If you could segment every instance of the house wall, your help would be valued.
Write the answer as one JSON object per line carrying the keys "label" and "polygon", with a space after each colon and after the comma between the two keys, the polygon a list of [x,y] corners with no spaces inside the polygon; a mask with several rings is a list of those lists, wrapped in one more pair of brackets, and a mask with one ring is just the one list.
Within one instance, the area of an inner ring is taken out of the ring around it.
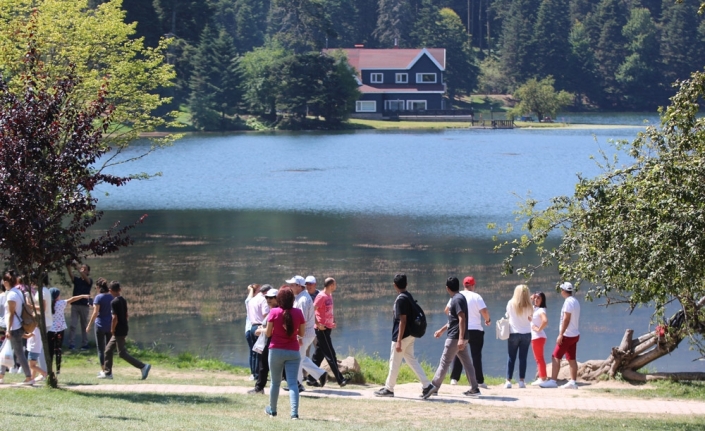
{"label": "house wall", "polygon": [[363,84],[372,85],[380,85],[377,83],[372,83],[371,78],[372,73],[383,73],[383,85],[395,84],[396,73],[408,73],[408,84],[398,84],[401,85],[414,85],[418,84],[423,85],[422,83],[416,83],[416,73],[436,73],[436,84],[439,84],[443,82],[442,72],[428,56],[424,54],[410,70],[402,69],[397,69],[391,70],[377,69],[361,70],[361,77]]}
{"label": "house wall", "polygon": [[416,93],[412,94],[404,93],[368,93],[361,96],[359,100],[372,101],[376,101],[376,112],[380,113],[384,111],[385,104],[385,100],[403,100],[405,103],[405,108],[407,100],[425,100],[427,103],[426,109],[432,110],[443,109],[442,100],[442,94],[436,93],[422,93],[420,94]]}

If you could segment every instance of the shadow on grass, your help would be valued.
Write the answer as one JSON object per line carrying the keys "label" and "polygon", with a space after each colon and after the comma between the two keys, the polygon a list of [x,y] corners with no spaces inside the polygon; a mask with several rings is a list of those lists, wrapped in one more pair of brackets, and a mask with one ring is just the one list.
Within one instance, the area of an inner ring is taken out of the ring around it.
{"label": "shadow on grass", "polygon": [[144,422],[144,419],[130,417],[118,416],[113,416],[99,415],[95,418],[102,419],[112,420],[129,421],[135,421]]}
{"label": "shadow on grass", "polygon": [[127,401],[128,402],[142,404],[148,403],[153,404],[188,404],[192,405],[223,404],[232,404],[234,400],[221,396],[210,396],[179,394],[132,393],[107,392],[74,392],[81,396],[94,399],[107,399]]}

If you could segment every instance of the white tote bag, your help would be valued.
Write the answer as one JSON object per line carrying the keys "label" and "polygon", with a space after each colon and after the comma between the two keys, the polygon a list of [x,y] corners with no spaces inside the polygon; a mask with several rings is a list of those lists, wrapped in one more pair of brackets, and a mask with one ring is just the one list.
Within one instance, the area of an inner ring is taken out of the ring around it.
{"label": "white tote bag", "polygon": [[14,368],[14,363],[13,350],[8,336],[5,340],[0,348],[0,366],[4,366],[9,369]]}
{"label": "white tote bag", "polygon": [[262,331],[256,342],[253,346],[252,350],[257,353],[262,353],[265,347],[266,340],[266,336],[265,331]]}
{"label": "white tote bag", "polygon": [[510,333],[510,327],[508,319],[505,316],[496,322],[496,338],[500,340],[508,340]]}

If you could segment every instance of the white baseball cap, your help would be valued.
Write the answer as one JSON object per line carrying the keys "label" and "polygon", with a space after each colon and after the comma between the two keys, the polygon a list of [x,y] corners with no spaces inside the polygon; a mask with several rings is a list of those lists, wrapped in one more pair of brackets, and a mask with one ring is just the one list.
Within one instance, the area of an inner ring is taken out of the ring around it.
{"label": "white baseball cap", "polygon": [[305,281],[303,277],[299,275],[295,275],[295,276],[288,280],[285,280],[286,283],[291,284],[296,284],[300,286],[305,286]]}
{"label": "white baseball cap", "polygon": [[316,284],[316,278],[314,276],[310,275],[306,277],[305,282],[305,283],[309,284]]}
{"label": "white baseball cap", "polygon": [[561,289],[569,292],[572,292],[574,288],[573,289],[573,285],[569,282],[565,282],[560,285],[560,287]]}

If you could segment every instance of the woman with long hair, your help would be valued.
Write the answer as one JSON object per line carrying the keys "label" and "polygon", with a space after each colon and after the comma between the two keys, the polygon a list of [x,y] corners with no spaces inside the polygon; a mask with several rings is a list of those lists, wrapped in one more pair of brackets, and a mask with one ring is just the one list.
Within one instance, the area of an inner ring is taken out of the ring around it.
{"label": "woman with long hair", "polygon": [[536,381],[532,382],[531,386],[537,386],[547,379],[546,364],[544,357],[544,351],[546,340],[546,334],[544,330],[548,326],[548,321],[546,313],[546,298],[544,292],[536,292],[531,297],[534,308],[531,325],[531,343],[532,349],[537,365],[539,377]]}
{"label": "woman with long hair", "polygon": [[525,379],[527,364],[527,357],[529,348],[531,344],[531,322],[533,314],[533,307],[531,303],[528,286],[522,284],[515,287],[512,299],[507,303],[506,310],[510,327],[510,335],[508,341],[508,356],[505,388],[512,388],[511,382],[516,361],[517,351],[519,354],[519,388],[525,388]]}
{"label": "woman with long hair", "polygon": [[269,364],[271,381],[269,406],[265,407],[265,413],[270,416],[276,416],[279,391],[282,378],[282,373],[285,369],[289,392],[291,407],[291,419],[298,419],[298,410],[299,394],[297,376],[301,359],[299,351],[305,332],[305,320],[301,310],[293,308],[295,297],[293,291],[287,286],[283,286],[278,290],[277,297],[278,307],[271,309],[267,319],[266,336],[270,337],[269,354]]}
{"label": "woman with long hair", "polygon": [[67,300],[60,300],[60,290],[54,287],[49,289],[51,297],[51,303],[53,319],[52,326],[47,330],[48,346],[48,352],[51,360],[56,360],[56,375],[60,374],[62,355],[62,347],[64,334],[67,327],[65,316],[65,309],[67,305],[80,299],[88,299],[91,295],[80,295],[72,297]]}
{"label": "woman with long hair", "polygon": [[101,370],[98,374],[98,377],[105,376],[104,370],[105,354],[105,348],[112,335],[111,330],[112,319],[111,302],[114,298],[109,292],[107,280],[101,277],[95,282],[95,287],[99,292],[95,297],[93,303],[93,312],[89,320],[85,332],[89,332],[91,326],[95,321],[95,336]]}

